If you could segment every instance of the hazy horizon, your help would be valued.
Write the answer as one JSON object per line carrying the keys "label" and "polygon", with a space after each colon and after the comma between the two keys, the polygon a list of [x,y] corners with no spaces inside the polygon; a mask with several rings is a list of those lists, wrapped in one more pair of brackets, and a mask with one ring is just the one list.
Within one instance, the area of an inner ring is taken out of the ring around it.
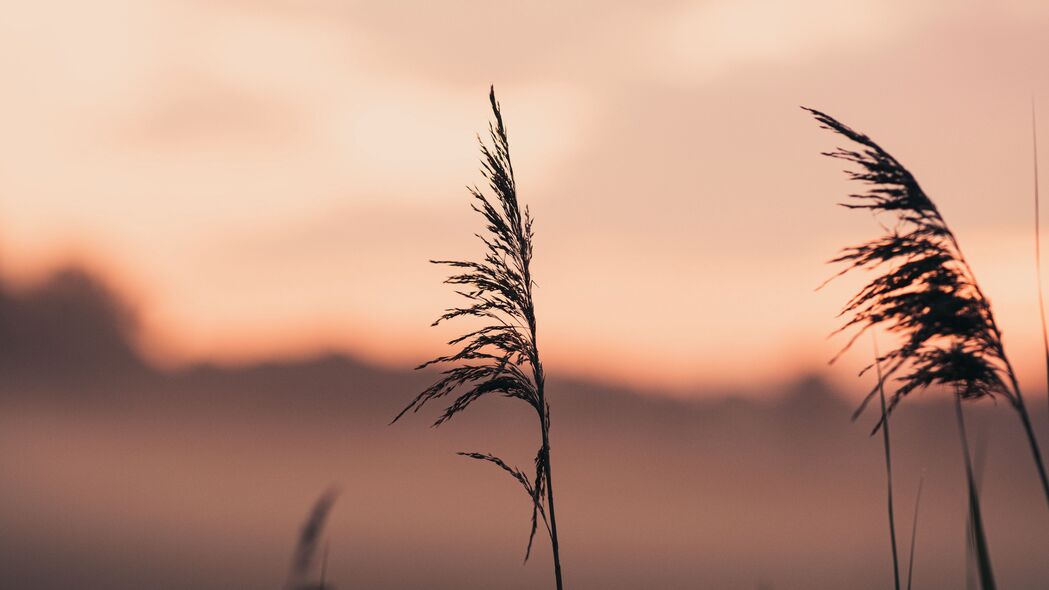
{"label": "hazy horizon", "polygon": [[[85,372],[106,373],[109,368],[162,378],[175,378],[210,371],[234,373],[281,367],[290,369],[334,362],[386,374],[414,375],[420,383],[435,376],[436,368],[416,372],[417,363],[380,362],[336,348],[305,349],[291,353],[235,361],[203,358],[176,367],[155,362],[141,344],[138,313],[104,278],[83,267],[65,264],[31,284],[13,285],[0,278],[0,334],[5,340],[5,353],[0,359],[0,370],[19,379],[64,381],[54,373],[55,367],[63,367],[76,379]],[[803,369],[778,381],[725,386],[714,383],[697,383],[685,388],[666,387],[660,382],[641,384],[598,373],[574,373],[570,371],[552,376],[557,382],[578,384],[587,388],[596,386],[630,394],[681,400],[706,397],[759,400],[770,389],[788,389],[814,380],[823,383],[853,402],[859,400],[873,383],[848,374],[843,379],[825,365],[811,370]],[[405,392],[406,402],[412,392]]]}
{"label": "hazy horizon", "polygon": [[[203,365],[168,373],[141,364],[126,336],[130,318],[92,277],[70,271],[31,295],[0,290],[0,441],[2,552],[0,579],[33,590],[130,590],[149,586],[174,590],[278,587],[285,577],[296,535],[313,500],[333,483],[342,489],[325,536],[330,543],[328,578],[339,588],[535,588],[549,584],[548,541],[540,537],[533,560],[522,566],[528,519],[528,500],[498,469],[456,456],[455,451],[496,452],[514,464],[527,466],[534,454],[534,426],[525,405],[490,399],[440,429],[427,428],[439,410],[433,406],[392,426],[388,422],[428,381],[430,375],[408,369],[384,370],[337,356],[227,368]],[[874,415],[850,423],[857,388],[841,389],[811,375],[743,397],[715,388],[690,399],[663,397],[641,390],[575,381],[556,374],[549,381],[567,583],[572,587],[609,589],[713,587],[746,590],[758,587],[875,590],[891,583],[884,517],[884,474],[879,439],[868,436]],[[915,574],[916,587],[960,587],[965,576],[964,491],[957,435],[946,396],[933,389],[901,407],[893,422],[899,527],[907,531],[918,477],[926,477]],[[974,403],[967,412],[977,457],[984,466],[984,503],[996,574],[1003,587],[1036,590],[1049,573],[1042,557],[1049,548],[1044,506],[1014,414],[1004,404]],[[1033,390],[1028,399],[1033,417],[1043,417],[1048,408]]]}

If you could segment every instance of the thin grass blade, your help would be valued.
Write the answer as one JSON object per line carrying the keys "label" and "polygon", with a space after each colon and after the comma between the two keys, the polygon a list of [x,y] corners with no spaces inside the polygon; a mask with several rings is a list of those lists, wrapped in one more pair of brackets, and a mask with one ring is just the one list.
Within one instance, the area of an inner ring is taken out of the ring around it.
{"label": "thin grass blade", "polygon": [[893,565],[893,576],[895,590],[900,590],[900,583],[898,549],[896,539],[896,533],[893,498],[893,485],[889,421],[884,390],[884,377],[882,373],[876,338],[872,332],[872,338],[874,353],[874,361],[876,368],[881,409],[881,419],[887,477],[887,494],[888,514]]}
{"label": "thin grass blade", "polygon": [[1040,203],[1037,128],[1036,107],[1032,98],[1031,113],[1033,160],[1034,202],[1034,219],[1035,253],[1037,287],[1039,311],[1044,353],[1045,357],[1047,388],[1047,396],[1049,396],[1049,328],[1048,330],[1045,310],[1041,255],[1040,234]]}
{"label": "thin grass blade", "polygon": [[913,575],[915,559],[916,539],[922,492],[925,475],[924,469],[920,478],[916,496],[912,527],[908,565],[907,586],[907,590],[911,590],[912,586]]}
{"label": "thin grass blade", "polygon": [[955,401],[956,416],[958,423],[960,437],[963,449],[968,492],[968,518],[967,529],[969,533],[968,540],[975,564],[981,590],[995,590],[996,586],[989,549],[984,528],[978,487],[975,480],[973,464],[969,449],[969,445],[961,403],[961,395],[955,394]]}

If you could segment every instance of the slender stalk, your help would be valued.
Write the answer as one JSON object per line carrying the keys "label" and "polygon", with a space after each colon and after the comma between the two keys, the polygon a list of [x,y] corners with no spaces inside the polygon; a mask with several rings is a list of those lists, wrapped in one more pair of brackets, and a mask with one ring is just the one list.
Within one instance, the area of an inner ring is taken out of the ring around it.
{"label": "slender stalk", "polygon": [[913,573],[915,557],[916,537],[921,497],[925,474],[923,469],[919,482],[916,498],[912,526],[912,532],[910,544],[907,583],[907,590],[911,590],[912,586]]}
{"label": "slender stalk", "polygon": [[515,479],[527,493],[532,507],[531,525],[525,557],[528,561],[540,521],[550,534],[557,590],[563,590],[562,576],[551,480],[549,431],[549,405],[545,397],[545,377],[537,345],[535,308],[532,293],[533,281],[530,268],[533,251],[533,220],[527,207],[522,208],[518,200],[506,128],[493,87],[489,98],[494,118],[489,127],[490,142],[481,142],[482,173],[488,181],[492,197],[476,188],[469,189],[474,198],[473,210],[484,217],[486,233],[477,235],[487,249],[482,261],[445,260],[431,261],[458,269],[445,283],[462,286],[457,293],[469,301],[464,306],[448,309],[434,324],[462,317],[480,319],[487,324],[447,343],[460,348],[457,353],[438,357],[417,368],[449,364],[435,383],[422,392],[393,419],[394,423],[410,411],[416,411],[429,401],[451,396],[455,398],[433,425],[438,426],[463,411],[479,398],[495,394],[524,401],[536,411],[539,419],[542,441],[536,456],[534,477],[489,453],[462,452],[458,455],[492,463]]}
{"label": "slender stalk", "polygon": [[974,551],[972,520],[971,517],[966,520],[966,558],[965,568],[966,572],[965,586],[966,590],[980,590],[975,578],[975,574],[974,569],[976,569]]}
{"label": "slender stalk", "polygon": [[1037,467],[1047,504],[1049,504],[1049,481],[1041,454],[1028,413],[1025,408],[1021,399],[1018,411],[1022,423]]}
{"label": "slender stalk", "polygon": [[[1047,504],[1049,504],[1049,480],[1041,453],[1039,444],[1033,430],[1022,392],[1014,368],[1005,353],[1001,332],[993,316],[988,316],[988,325],[990,330],[994,335],[994,344],[999,358],[1009,379],[1012,388],[1011,405],[1018,413],[1024,428],[1043,490]],[[960,261],[964,266],[970,277],[975,276],[963,254],[960,246],[955,237],[951,234],[950,239],[956,250]],[[986,301],[981,289],[973,278],[972,285],[981,298]],[[1049,363],[1049,355],[1046,362]]]}
{"label": "slender stalk", "polygon": [[961,402],[961,394],[955,394],[955,410],[962,447],[969,493],[969,521],[971,541],[975,554],[982,590],[995,590],[996,586],[984,530],[978,492],[975,483],[974,473]]}
{"label": "slender stalk", "polygon": [[893,569],[895,589],[900,590],[900,583],[898,553],[895,524],[893,498],[893,484],[890,439],[889,421],[884,390],[883,376],[880,363],[876,337],[872,331],[872,337],[880,398],[882,417],[882,428],[887,476],[888,513],[893,564]]}
{"label": "slender stalk", "polygon": [[[988,316],[988,326],[994,337],[994,347],[1008,377],[1012,390],[1010,398],[1011,405],[1018,413],[1024,428],[1043,490],[1047,504],[1049,504],[1049,479],[1041,454],[1040,447],[1031,425],[1030,419],[1014,368],[1005,353],[1001,332],[993,316]],[[964,266],[970,277],[975,276],[966,260],[956,239],[952,234],[950,239],[958,254],[958,259]],[[972,286],[982,299],[987,301],[979,286],[973,277]]]}
{"label": "slender stalk", "polygon": [[1006,361],[1007,373],[1010,379],[1014,394],[1012,404],[1020,417],[1033,457],[1040,479],[1047,504],[1049,504],[1049,482],[1038,442],[1034,432],[1019,384],[1011,365]]}
{"label": "slender stalk", "polygon": [[[534,313],[527,316],[527,322],[535,358],[532,364],[534,381],[538,399],[541,400],[540,420],[542,433],[542,454],[544,458],[544,465],[550,538],[556,585],[557,590],[563,590],[563,585],[554,502],[549,434],[550,428],[550,408],[545,396],[545,374],[542,364],[539,360],[536,319]],[[525,280],[525,289],[528,301],[532,302],[532,289],[533,283],[530,273],[530,268],[525,266],[522,273]]]}
{"label": "slender stalk", "polygon": [[1038,289],[1038,298],[1043,344],[1043,348],[1045,355],[1047,387],[1047,396],[1049,396],[1049,332],[1046,320],[1042,274],[1040,235],[1040,204],[1038,166],[1038,153],[1036,115],[1034,100],[1032,99],[1031,113],[1032,131],[1034,192],[1034,218],[1036,274]]}
{"label": "slender stalk", "polygon": [[547,458],[545,465],[545,469],[547,492],[547,505],[550,528],[551,543],[555,574],[556,586],[558,590],[563,590],[562,573],[559,552],[559,548],[554,503],[554,496],[550,461],[549,457],[550,451],[548,427],[543,430],[543,445]]}
{"label": "slender stalk", "polygon": [[323,557],[320,575],[320,590],[327,590],[326,577],[330,544],[326,541]]}

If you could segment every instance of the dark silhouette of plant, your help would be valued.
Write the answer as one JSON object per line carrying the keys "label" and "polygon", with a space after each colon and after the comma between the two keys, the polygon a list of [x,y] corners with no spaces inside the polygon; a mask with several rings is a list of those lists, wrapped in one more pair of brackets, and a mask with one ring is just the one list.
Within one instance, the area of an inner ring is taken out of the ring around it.
{"label": "dark silhouette of plant", "polygon": [[[885,369],[882,380],[895,376],[899,384],[889,403],[889,413],[909,393],[935,385],[947,386],[963,399],[1003,396],[1017,413],[1024,427],[1047,502],[1049,502],[1049,482],[1016,375],[1003,347],[1002,338],[991,309],[955,237],[938,210],[910,172],[872,140],[822,112],[806,108],[822,126],[861,146],[855,150],[837,149],[824,155],[854,163],[858,169],[847,171],[850,177],[870,186],[865,193],[852,195],[844,207],[894,215],[897,223],[881,237],[843,250],[832,262],[846,265],[836,276],[855,269],[885,269],[848,302],[840,314],[850,316],[840,330],[859,328],[837,356],[842,355],[863,332],[878,326],[901,338],[899,346],[884,354],[863,371],[882,363]],[[876,385],[853,415],[857,417],[879,389]]]}
{"label": "dark silhouette of plant", "polygon": [[495,198],[488,197],[478,188],[469,189],[475,201],[471,207],[485,218],[487,234],[478,236],[487,248],[482,262],[437,260],[431,262],[450,266],[458,271],[444,282],[463,287],[457,292],[468,300],[464,306],[448,310],[433,323],[470,316],[484,322],[484,326],[450,341],[449,345],[460,347],[457,353],[438,357],[416,368],[420,369],[434,365],[450,365],[436,382],[421,393],[395,418],[394,423],[410,410],[417,411],[430,401],[451,396],[455,397],[433,425],[439,426],[485,395],[496,394],[524,401],[534,409],[539,420],[542,442],[535,458],[535,474],[530,476],[490,454],[470,452],[460,455],[493,463],[508,473],[522,485],[532,504],[531,527],[525,557],[527,562],[540,519],[548,531],[551,542],[557,589],[563,589],[551,475],[549,431],[550,415],[544,389],[545,378],[536,340],[536,321],[532,293],[534,283],[530,267],[533,251],[532,219],[527,208],[522,211],[519,206],[507,135],[499,104],[492,87],[489,97],[495,121],[489,124],[490,146],[479,138],[482,157],[482,171]]}
{"label": "dark silhouette of plant", "polygon": [[309,582],[311,573],[323,530],[329,515],[338,497],[339,491],[336,487],[332,487],[322,494],[315,503],[302,527],[294,553],[289,573],[288,590],[330,590],[331,586],[326,583],[327,548],[326,547],[319,583]]}
{"label": "dark silhouette of plant", "polygon": [[876,338],[872,336],[874,343],[875,366],[877,372],[878,382],[877,386],[880,400],[881,418],[884,450],[887,478],[887,505],[893,565],[894,585],[895,590],[900,590],[899,562],[896,535],[893,495],[893,475],[891,457],[890,432],[890,424],[884,389],[884,382],[880,364]]}
{"label": "dark silhouette of plant", "polygon": [[967,547],[975,566],[982,590],[995,590],[996,587],[984,525],[979,497],[979,488],[973,466],[961,403],[962,395],[955,395],[955,413],[958,425],[966,473],[968,497]]}
{"label": "dark silhouette of plant", "polygon": [[1040,322],[1045,360],[1047,384],[1047,395],[1049,395],[1049,331],[1046,320],[1042,274],[1040,235],[1040,203],[1038,165],[1037,124],[1035,105],[1032,99],[1032,109],[1031,113],[1032,123],[1033,175],[1035,258],[1037,288]]}
{"label": "dark silhouette of plant", "polygon": [[913,516],[908,565],[907,584],[907,590],[911,590],[912,586],[916,547],[917,534],[922,492],[925,475],[924,469],[918,483]]}

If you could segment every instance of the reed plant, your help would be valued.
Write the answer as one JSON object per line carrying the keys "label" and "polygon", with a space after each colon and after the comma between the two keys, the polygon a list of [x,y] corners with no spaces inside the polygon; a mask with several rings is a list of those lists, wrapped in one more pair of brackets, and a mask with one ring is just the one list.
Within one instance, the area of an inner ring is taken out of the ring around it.
{"label": "reed plant", "polygon": [[1037,119],[1035,106],[1032,99],[1031,121],[1032,127],[1033,182],[1034,214],[1035,261],[1040,324],[1045,362],[1047,386],[1046,393],[1049,398],[1049,331],[1046,320],[1042,274],[1040,227],[1040,205],[1038,159],[1037,124]]}
{"label": "reed plant", "polygon": [[925,473],[923,469],[919,482],[916,494],[915,506],[913,515],[908,564],[907,583],[907,590],[912,590],[913,575],[915,560],[917,535],[922,493],[925,476]]}
{"label": "reed plant", "polygon": [[[898,385],[889,401],[886,416],[909,394],[936,385],[954,392],[959,401],[995,397],[1004,398],[1019,417],[1031,451],[1047,503],[1049,499],[1049,480],[1015,371],[1005,351],[1002,336],[991,307],[962,252],[958,240],[935,205],[908,170],[868,136],[855,131],[824,112],[806,108],[822,126],[857,145],[853,149],[839,148],[824,155],[849,162],[854,167],[846,172],[852,179],[866,184],[867,191],[851,195],[841,206],[894,218],[882,236],[845,249],[831,261],[845,266],[835,277],[860,268],[880,273],[847,302],[840,314],[847,318],[839,331],[856,330],[835,359],[848,350],[861,334],[877,326],[898,337],[899,343],[864,369],[883,368],[884,373],[856,410],[855,419],[889,378],[893,378]],[[880,418],[875,430],[884,422]]]}
{"label": "reed plant", "polygon": [[394,418],[394,423],[410,411],[417,411],[430,401],[451,397],[450,403],[432,425],[440,426],[484,396],[498,395],[523,401],[535,411],[541,436],[541,443],[534,460],[534,473],[529,474],[488,453],[468,452],[459,455],[492,463],[513,477],[528,495],[531,506],[531,526],[524,560],[528,560],[541,521],[551,541],[556,588],[563,589],[550,459],[550,410],[545,391],[545,377],[537,343],[537,324],[533,296],[534,283],[531,267],[533,252],[533,220],[527,207],[520,207],[511,159],[509,142],[499,103],[492,88],[488,96],[494,119],[489,125],[489,144],[479,138],[483,172],[492,196],[475,187],[470,189],[473,199],[472,208],[484,218],[485,230],[479,237],[486,249],[481,261],[435,260],[430,262],[451,267],[455,273],[446,280],[467,301],[462,306],[449,309],[432,324],[460,318],[479,319],[481,326],[449,341],[457,352],[430,360],[416,368],[445,367],[436,382],[422,392]]}
{"label": "reed plant", "polygon": [[954,395],[954,401],[955,411],[962,448],[967,484],[968,507],[967,530],[967,548],[979,582],[979,587],[983,590],[996,590],[996,585],[983,520],[979,488],[976,471],[973,465],[961,402],[961,395]]}
{"label": "reed plant", "polygon": [[900,590],[900,579],[898,549],[896,534],[894,502],[892,459],[890,437],[890,425],[884,389],[884,382],[880,364],[876,338],[871,335],[874,344],[875,366],[877,372],[878,384],[877,384],[880,402],[883,444],[886,465],[887,481],[887,506],[893,566],[894,584],[895,590]]}
{"label": "reed plant", "polygon": [[326,582],[328,550],[326,542],[320,570],[319,581],[313,581],[313,570],[325,525],[339,494],[339,490],[333,486],[323,493],[315,502],[302,526],[293,555],[286,586],[290,590],[331,590],[331,586]]}

